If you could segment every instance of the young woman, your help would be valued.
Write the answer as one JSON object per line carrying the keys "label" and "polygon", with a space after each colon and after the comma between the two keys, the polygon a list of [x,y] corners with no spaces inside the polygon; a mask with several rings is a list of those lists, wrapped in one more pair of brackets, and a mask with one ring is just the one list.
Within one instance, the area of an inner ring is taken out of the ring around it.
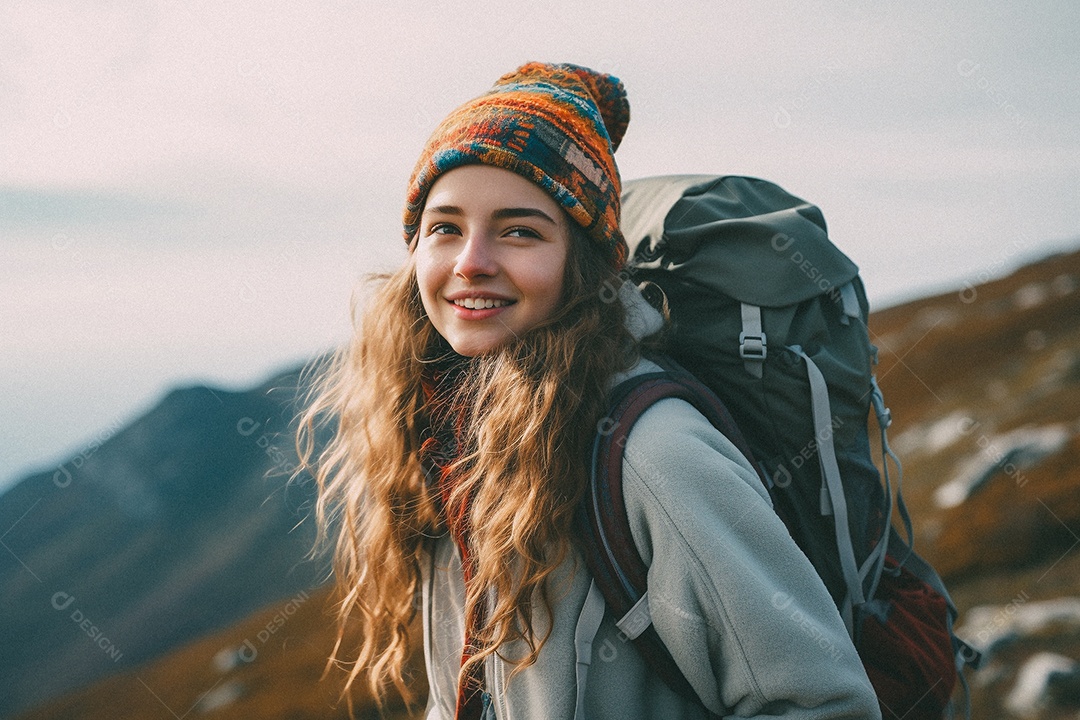
{"label": "young woman", "polygon": [[[704,718],[713,713],[738,717],[877,718],[875,697],[829,594],[770,507],[768,496],[746,459],[687,402],[668,398],[650,408],[634,428],[624,450],[624,495],[636,546],[648,564],[652,622],[701,702],[671,691],[618,631],[575,545],[572,518],[588,481],[587,457],[611,388],[620,378],[657,368],[638,354],[642,342],[662,329],[663,319],[620,274],[627,252],[618,224],[620,181],[613,156],[630,116],[620,81],[578,66],[530,63],[501,78],[490,92],[462,106],[444,120],[424,149],[410,182],[403,222],[410,253],[405,266],[385,280],[368,305],[351,345],[335,357],[306,416],[301,440],[319,482],[319,521],[337,533],[335,568],[342,596],[340,620],[358,620],[363,634],[358,652],[339,643],[335,655],[378,696],[393,686],[408,697],[403,668],[412,648],[422,642],[429,685],[427,718]],[[320,419],[333,421],[334,437],[315,461],[310,440]],[[419,611],[424,637],[409,636]]]}

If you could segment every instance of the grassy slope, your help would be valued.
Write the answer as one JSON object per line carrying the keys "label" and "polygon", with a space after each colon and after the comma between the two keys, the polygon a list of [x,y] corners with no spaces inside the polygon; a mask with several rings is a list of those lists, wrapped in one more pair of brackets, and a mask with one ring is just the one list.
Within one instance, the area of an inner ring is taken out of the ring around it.
{"label": "grassy slope", "polygon": [[[145,720],[202,717],[218,720],[295,720],[349,718],[346,703],[339,700],[344,673],[336,669],[323,673],[334,642],[334,626],[326,587],[267,607],[237,625],[198,640],[130,672],[116,675],[20,716],[20,720]],[[371,697],[358,691],[354,696],[357,718],[378,718]],[[407,714],[399,701],[389,707],[385,718],[396,720],[421,716]],[[239,647],[244,649],[233,657],[236,666],[225,670],[215,664],[220,653],[226,656]],[[423,688],[423,678],[416,683]]]}

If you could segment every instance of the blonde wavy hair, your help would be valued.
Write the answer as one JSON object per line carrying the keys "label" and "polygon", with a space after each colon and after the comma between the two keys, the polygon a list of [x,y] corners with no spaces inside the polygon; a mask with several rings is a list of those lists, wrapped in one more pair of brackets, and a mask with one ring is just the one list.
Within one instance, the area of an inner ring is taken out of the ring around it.
{"label": "blonde wavy hair", "polygon": [[[455,508],[471,497],[470,528],[475,569],[466,597],[466,617],[494,591],[495,601],[477,635],[481,647],[469,663],[481,663],[505,643],[521,639],[528,650],[524,657],[506,659],[519,671],[535,661],[550,632],[534,629],[533,609],[538,600],[552,618],[552,573],[571,553],[572,517],[588,481],[587,454],[603,411],[610,376],[634,362],[635,343],[625,326],[624,309],[613,293],[622,281],[596,246],[571,222],[571,239],[560,309],[547,322],[491,353],[470,360],[453,404],[467,409],[465,447],[452,467],[458,478],[448,504]],[[349,343],[321,368],[299,426],[297,441],[301,463],[318,481],[316,515],[322,540],[336,536],[333,562],[339,596],[337,641],[331,660],[346,668],[345,695],[360,676],[381,705],[391,685],[410,703],[414,698],[405,680],[405,664],[413,648],[408,632],[417,611],[421,563],[429,540],[446,532],[436,501],[437,488],[426,482],[418,451],[427,420],[420,380],[424,365],[435,360],[443,343],[423,310],[411,253],[406,265],[391,275],[382,277]],[[361,637],[358,651],[346,647],[346,626],[358,620]],[[316,436],[325,431],[333,436],[318,452]]]}

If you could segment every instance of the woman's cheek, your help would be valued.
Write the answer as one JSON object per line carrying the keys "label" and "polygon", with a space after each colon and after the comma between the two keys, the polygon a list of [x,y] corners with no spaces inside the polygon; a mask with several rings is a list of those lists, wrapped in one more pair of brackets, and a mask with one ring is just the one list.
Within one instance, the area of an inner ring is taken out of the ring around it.
{"label": "woman's cheek", "polygon": [[417,283],[425,309],[430,310],[429,304],[437,293],[440,284],[433,260],[429,253],[418,250],[416,260],[416,271]]}

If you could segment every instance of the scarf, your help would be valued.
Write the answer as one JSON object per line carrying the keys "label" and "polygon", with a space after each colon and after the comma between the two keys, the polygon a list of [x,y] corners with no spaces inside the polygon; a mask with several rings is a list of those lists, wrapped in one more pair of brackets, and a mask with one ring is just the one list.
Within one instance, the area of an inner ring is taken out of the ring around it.
{"label": "scarf", "polygon": [[[468,365],[468,358],[452,355],[426,366],[420,380],[430,425],[422,436],[420,456],[428,473],[429,482],[434,482],[441,517],[460,553],[466,590],[470,588],[475,572],[475,566],[469,522],[472,498],[467,498],[456,507],[450,507],[450,498],[459,477],[451,466],[461,456],[463,444],[467,442],[465,426],[468,409],[455,401],[456,393]],[[455,720],[481,720],[483,712],[484,678],[483,665],[474,665],[462,679],[458,689]],[[483,604],[477,604],[466,619],[464,644],[461,659],[462,666],[480,649],[476,633],[485,622],[486,614]]]}

